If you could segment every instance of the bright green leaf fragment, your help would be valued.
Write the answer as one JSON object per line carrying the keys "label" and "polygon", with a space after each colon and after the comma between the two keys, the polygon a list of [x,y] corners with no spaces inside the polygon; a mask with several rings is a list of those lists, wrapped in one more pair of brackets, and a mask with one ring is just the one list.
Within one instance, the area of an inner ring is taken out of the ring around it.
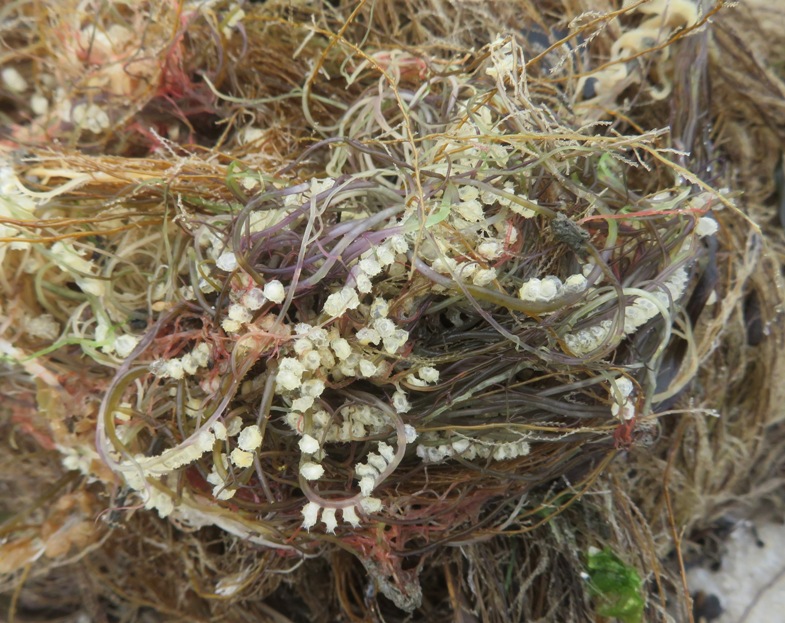
{"label": "bright green leaf fragment", "polygon": [[426,218],[425,227],[430,228],[446,219],[450,212],[451,208],[451,202],[445,195],[437,212],[432,213]]}
{"label": "bright green leaf fragment", "polygon": [[596,173],[599,179],[606,183],[610,184],[624,178],[620,163],[608,153],[604,153],[599,159],[596,166]]}
{"label": "bright green leaf fragment", "polygon": [[625,623],[638,623],[642,622],[644,602],[641,592],[642,582],[636,569],[626,565],[606,547],[603,551],[595,550],[589,552],[587,562],[590,590],[595,599],[598,614],[607,617],[614,617]]}

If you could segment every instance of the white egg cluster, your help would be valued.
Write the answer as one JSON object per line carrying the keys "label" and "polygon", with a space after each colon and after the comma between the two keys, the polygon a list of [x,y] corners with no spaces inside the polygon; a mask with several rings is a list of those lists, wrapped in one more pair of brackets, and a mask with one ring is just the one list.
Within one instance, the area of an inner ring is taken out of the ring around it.
{"label": "white egg cluster", "polygon": [[355,467],[355,472],[358,479],[361,492],[363,496],[370,496],[374,489],[380,476],[387,468],[394,458],[395,452],[391,446],[384,442],[378,442],[377,447],[378,452],[372,452],[368,453],[365,463],[358,463]]}
{"label": "white egg cluster", "polygon": [[628,377],[618,377],[611,386],[610,393],[610,397],[612,402],[611,413],[623,421],[627,421],[635,417],[635,405],[631,398],[634,390],[633,382]]}
{"label": "white egg cluster", "polygon": [[[662,288],[649,292],[636,291],[630,294],[631,303],[624,309],[624,335],[631,335],[647,322],[670,308],[673,302],[678,302],[686,289],[689,278],[685,267],[678,267],[665,281]],[[595,325],[565,335],[564,340],[570,350],[577,355],[585,355],[597,349],[609,336],[613,324],[611,320],[606,319]]]}
{"label": "white egg cluster", "polygon": [[268,280],[261,289],[248,283],[247,287],[231,289],[230,298],[234,301],[226,308],[226,315],[222,321],[221,326],[228,333],[238,333],[253,320],[254,312],[260,309],[268,302],[279,304],[285,300],[286,293],[283,285],[277,280]]}
{"label": "white egg cluster", "polygon": [[[210,429],[202,428],[176,447],[167,449],[159,455],[150,457],[140,454],[118,461],[114,469],[122,474],[129,488],[144,494],[145,500],[145,508],[156,509],[162,518],[172,513],[175,507],[174,499],[165,489],[166,477],[173,472],[190,464],[199,459],[207,452],[211,452],[217,439],[226,435],[226,429],[223,424],[217,424]],[[226,487],[222,477],[214,493],[220,499],[227,499],[235,492],[221,496],[220,491]],[[212,485],[219,481],[212,475],[207,478]],[[123,439],[124,429],[118,427],[117,436]],[[227,464],[225,455],[221,455],[224,462],[224,470]]]}
{"label": "white egg cluster", "polygon": [[[157,377],[164,378],[171,378],[177,380],[196,374],[199,368],[206,368],[209,363],[211,352],[210,346],[205,343],[200,343],[190,352],[179,357],[167,359],[160,359],[156,360],[150,364],[150,369]],[[122,345],[124,350],[131,345],[131,340],[126,344]],[[118,342],[122,339],[118,337]]]}
{"label": "white egg cluster", "polygon": [[498,461],[512,459],[529,454],[531,448],[526,440],[520,439],[509,441],[480,437],[471,437],[458,434],[448,434],[427,433],[422,436],[421,443],[417,446],[416,453],[425,463],[441,463],[449,459],[457,457],[471,461],[477,459],[492,459]]}
{"label": "white egg cluster", "polygon": [[518,295],[521,300],[536,302],[549,302],[565,296],[582,292],[587,288],[588,283],[586,278],[581,274],[574,274],[567,278],[563,284],[560,278],[551,274],[541,279],[537,278],[533,278],[526,281],[519,290]]}
{"label": "white egg cluster", "polygon": [[[385,442],[378,442],[377,447],[378,452],[372,452],[368,454],[364,463],[358,463],[355,467],[356,476],[359,482],[360,493],[346,500],[321,504],[312,500],[305,504],[301,512],[303,519],[302,527],[309,531],[320,519],[328,533],[334,533],[338,525],[336,511],[340,510],[343,521],[355,528],[360,526],[360,520],[356,510],[358,507],[366,514],[379,512],[383,506],[381,500],[371,495],[375,487],[385,476],[396,455],[394,448]],[[314,437],[305,434],[299,443],[303,456],[300,466],[300,475],[307,481],[316,480],[324,474],[324,468],[317,462],[323,454],[318,441]]]}
{"label": "white egg cluster", "polygon": [[[338,507],[326,507],[324,508],[315,502],[308,502],[304,506],[301,512],[303,518],[302,527],[307,530],[315,526],[319,520],[320,514],[326,530],[329,533],[334,533],[338,523],[336,513],[340,509],[343,521],[355,528],[360,527],[360,520],[357,514],[355,505],[350,505]],[[366,512],[378,512],[381,508],[381,501],[374,498],[367,498],[360,506]],[[373,500],[370,504],[367,500]]]}
{"label": "white egg cluster", "polygon": [[[380,431],[389,424],[378,409],[365,405],[351,405],[341,410],[339,418],[335,420],[319,405],[318,400],[324,391],[328,380],[338,382],[351,378],[380,378],[392,368],[385,356],[396,354],[408,341],[408,333],[388,318],[389,302],[378,297],[368,306],[363,307],[369,324],[344,337],[333,324],[329,329],[304,323],[296,324],[291,356],[280,358],[276,375],[276,393],[282,396],[291,407],[285,419],[294,430],[303,432],[302,424],[306,417],[310,420],[314,437],[328,441],[352,441]],[[401,408],[405,408],[406,394],[399,388],[394,399]]]}
{"label": "white egg cluster", "polygon": [[242,419],[237,416],[225,423],[218,421],[213,425],[213,431],[217,440],[224,441],[236,436],[236,446],[228,455],[224,452],[220,452],[218,456],[218,463],[214,462],[211,470],[207,477],[207,482],[213,486],[212,495],[219,500],[226,500],[232,498],[236,492],[236,488],[230,486],[229,471],[230,464],[239,469],[252,468],[255,453],[261,446],[263,439],[261,431],[257,425],[243,426]]}

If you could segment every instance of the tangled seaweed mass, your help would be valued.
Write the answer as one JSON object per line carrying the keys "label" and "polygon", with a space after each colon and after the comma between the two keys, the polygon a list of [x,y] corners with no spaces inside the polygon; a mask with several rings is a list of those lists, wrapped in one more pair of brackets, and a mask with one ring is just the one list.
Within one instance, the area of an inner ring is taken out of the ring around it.
{"label": "tangled seaweed mass", "polygon": [[[55,586],[62,564],[82,565],[93,594],[119,620],[138,620],[150,608],[168,620],[238,619],[232,608],[256,598],[258,620],[318,619],[319,595],[351,621],[420,609],[422,616],[472,609],[483,620],[496,620],[486,604],[516,602],[520,615],[583,621],[590,611],[613,612],[580,577],[580,547],[639,546],[654,577],[649,613],[667,617],[665,592],[682,590],[657,561],[664,551],[647,530],[621,528],[642,518],[618,519],[586,538],[613,504],[584,500],[613,474],[613,460],[636,446],[656,457],[666,418],[685,411],[681,398],[712,353],[745,283],[727,257],[734,244],[747,251],[750,268],[763,254],[759,227],[736,207],[734,194],[712,170],[703,135],[687,122],[677,142],[663,124],[643,126],[633,117],[679,94],[677,46],[706,36],[706,22],[721,7],[654,0],[602,12],[572,7],[570,23],[555,23],[538,3],[495,7],[498,14],[530,25],[503,36],[476,3],[345,2],[336,3],[112,2],[15,2],[2,9],[2,37],[12,53],[2,74],[7,127],[0,168],[2,337],[9,430],[19,473],[46,486],[27,492],[20,511],[6,512],[0,535],[0,571],[13,592],[11,615],[45,580]],[[495,573],[509,594],[552,593],[551,599],[481,597],[492,588],[473,587],[474,605],[464,603],[472,578]],[[280,605],[286,591],[309,593],[310,616]],[[558,532],[551,552],[534,553],[544,530]],[[720,405],[691,406],[692,418],[705,423]],[[633,618],[641,617],[640,579],[634,570]],[[146,565],[172,577],[166,586],[152,586]],[[432,585],[439,561],[448,560],[439,590]],[[618,508],[632,508],[628,494],[616,492]],[[377,605],[377,592],[400,610]],[[448,552],[462,552],[468,571]]]}

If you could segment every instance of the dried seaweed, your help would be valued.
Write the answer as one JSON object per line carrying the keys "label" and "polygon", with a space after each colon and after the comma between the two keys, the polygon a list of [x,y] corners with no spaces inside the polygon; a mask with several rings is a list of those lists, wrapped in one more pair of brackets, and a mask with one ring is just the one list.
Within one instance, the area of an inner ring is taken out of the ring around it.
{"label": "dried seaweed", "polygon": [[691,536],[778,498],[782,466],[778,352],[781,346],[780,235],[769,226],[771,183],[760,183],[760,171],[773,170],[772,127],[779,127],[779,78],[746,46],[720,4],[544,2],[384,2],[228,4],[81,2],[59,11],[44,3],[17,2],[2,10],[4,120],[0,240],[4,374],[5,504],[0,545],[10,618],[86,614],[129,620],[403,620],[405,610],[435,620],[587,620],[597,606],[583,575],[589,548],[611,548],[644,579],[647,620],[673,620],[672,595],[689,611],[678,569],[665,558],[697,551]]}

